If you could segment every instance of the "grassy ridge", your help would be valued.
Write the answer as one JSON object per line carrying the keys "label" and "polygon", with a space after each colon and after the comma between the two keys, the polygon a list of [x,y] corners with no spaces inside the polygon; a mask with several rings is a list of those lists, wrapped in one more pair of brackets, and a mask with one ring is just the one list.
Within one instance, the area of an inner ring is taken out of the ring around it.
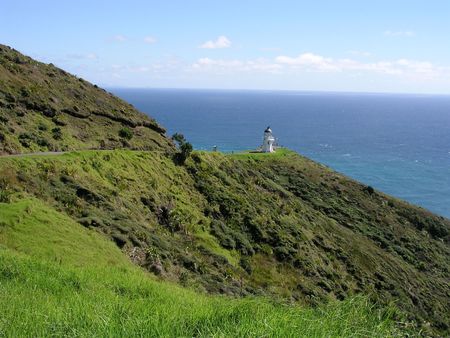
{"label": "grassy ridge", "polygon": [[446,331],[448,311],[448,222],[423,210],[377,192],[370,192],[362,185],[287,150],[273,154],[243,154],[225,155],[218,153],[194,152],[183,166],[178,166],[162,152],[115,151],[86,151],[55,156],[18,157],[0,159],[0,198],[12,202],[25,196],[33,196],[63,213],[75,223],[107,236],[136,264],[156,274],[162,279],[178,283],[188,288],[237,296],[262,296],[305,305],[321,305],[337,300],[351,299],[358,294],[370,295],[373,301],[388,304],[393,301],[408,314],[408,319],[431,333],[430,326]]}
{"label": "grassy ridge", "polygon": [[[183,165],[176,165],[172,159],[175,149],[158,124],[125,102],[103,90],[52,65],[42,64],[0,44],[0,154],[97,149],[122,149],[115,151],[82,151],[56,156],[35,156],[0,158],[0,307],[0,335],[103,335],[126,335],[124,330],[135,335],[241,336],[248,335],[290,336],[361,336],[392,335],[392,321],[358,295],[368,295],[373,303],[388,305],[393,301],[424,334],[448,335],[450,319],[449,285],[450,221],[376,191],[285,149],[280,149],[274,154],[230,154],[194,152]],[[259,297],[300,305],[315,305],[315,310],[273,304]],[[244,300],[203,295],[207,293],[248,297]],[[200,294],[180,289],[175,282],[187,288],[204,292]],[[152,151],[127,151],[122,148],[146,150]],[[174,283],[157,283],[156,278]]]}
{"label": "grassy ridge", "polygon": [[0,153],[28,153],[42,151],[61,151],[87,149],[112,148],[156,149],[172,151],[173,145],[164,135],[165,130],[152,119],[137,110],[130,104],[80,78],[69,74],[51,64],[41,63],[21,54],[13,49],[0,44]]}
{"label": "grassy ridge", "polygon": [[144,272],[131,264],[115,245],[93,231],[85,229],[66,216],[33,199],[27,199],[8,204],[0,204],[0,271],[0,336],[139,336],[186,337],[199,336],[242,337],[246,336],[301,337],[325,337],[334,336],[361,337],[365,336],[382,337],[395,334],[396,330],[392,318],[393,312],[376,310],[363,296],[314,309],[309,309],[272,303],[261,298],[238,299],[200,294],[181,288],[173,284],[156,281]]}

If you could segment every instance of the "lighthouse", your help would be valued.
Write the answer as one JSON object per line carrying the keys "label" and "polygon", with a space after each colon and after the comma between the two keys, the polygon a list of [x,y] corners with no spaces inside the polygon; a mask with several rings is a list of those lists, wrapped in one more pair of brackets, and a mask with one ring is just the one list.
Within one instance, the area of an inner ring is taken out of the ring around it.
{"label": "lighthouse", "polygon": [[273,143],[274,145],[275,139],[272,134],[272,129],[271,131],[270,126],[268,126],[264,132],[264,135],[262,148],[262,152],[274,152]]}

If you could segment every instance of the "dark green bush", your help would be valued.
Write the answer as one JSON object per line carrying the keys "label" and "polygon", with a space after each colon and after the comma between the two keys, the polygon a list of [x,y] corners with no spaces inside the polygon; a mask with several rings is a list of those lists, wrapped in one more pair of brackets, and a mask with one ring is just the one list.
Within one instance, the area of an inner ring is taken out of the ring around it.
{"label": "dark green bush", "polygon": [[36,142],[39,146],[44,147],[50,148],[51,146],[50,142],[47,139],[43,138],[38,138]]}
{"label": "dark green bush", "polygon": [[119,130],[119,136],[127,140],[131,140],[133,136],[133,134],[132,130],[126,127]]}
{"label": "dark green bush", "polygon": [[41,131],[46,131],[48,130],[48,126],[42,122],[41,121],[38,125],[38,129]]}
{"label": "dark green bush", "polygon": [[365,191],[371,195],[375,192],[374,188],[371,186],[367,186],[365,189]]}
{"label": "dark green bush", "polygon": [[0,203],[10,203],[12,192],[8,190],[4,190],[0,188]]}
{"label": "dark green bush", "polygon": [[177,133],[175,133],[172,137],[172,138],[176,143],[179,151],[175,154],[173,159],[176,164],[184,164],[186,160],[190,155],[193,150],[193,147],[191,143],[187,142],[183,134]]}
{"label": "dark green bush", "polygon": [[32,142],[36,140],[36,135],[35,135],[32,133],[21,133],[18,138],[19,138],[19,142],[25,147],[28,148],[30,147]]}
{"label": "dark green bush", "polygon": [[62,138],[62,132],[61,128],[57,127],[56,127],[52,129],[52,135],[55,140],[61,140]]}

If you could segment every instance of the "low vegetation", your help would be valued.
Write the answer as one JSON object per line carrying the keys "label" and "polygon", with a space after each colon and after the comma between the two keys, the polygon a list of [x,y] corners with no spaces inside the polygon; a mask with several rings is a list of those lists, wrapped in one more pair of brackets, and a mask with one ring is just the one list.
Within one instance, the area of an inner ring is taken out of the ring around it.
{"label": "low vegetation", "polygon": [[187,142],[183,134],[175,133],[172,137],[172,138],[176,143],[178,151],[174,154],[174,159],[175,163],[180,164],[184,164],[187,158],[189,157],[193,150],[193,147],[191,143]]}
{"label": "low vegetation", "polygon": [[173,151],[173,145],[164,135],[165,130],[152,119],[138,111],[128,103],[78,77],[73,76],[51,64],[40,63],[4,45],[0,45],[0,154],[11,153],[29,153],[41,151],[61,151],[87,149],[105,149],[124,148]]}
{"label": "low vegetation", "polygon": [[428,333],[447,330],[449,304],[448,299],[448,221],[376,191],[369,193],[366,187],[287,150],[272,154],[242,154],[224,155],[219,153],[193,152],[181,167],[163,152],[116,151],[88,151],[59,155],[6,158],[0,160],[1,185],[11,203],[25,196],[33,196],[63,213],[92,232],[100,232],[110,239],[136,264],[162,279],[200,292],[217,293],[237,297],[265,297],[282,302],[315,307],[364,294],[373,302],[388,306],[392,301],[405,314],[404,321]]}
{"label": "low vegetation", "polygon": [[0,160],[0,336],[316,336],[380,336],[407,335],[411,332],[437,336],[448,336],[450,332],[450,221],[361,184],[286,149],[279,149],[273,154],[252,153],[226,154],[193,151],[191,146],[180,133],[169,140],[157,123],[107,92],[53,66],[40,63],[0,44],[0,154],[77,150],[64,153],[6,157]]}
{"label": "low vegetation", "polygon": [[282,336],[311,337],[343,336],[350,337],[383,337],[397,333],[391,310],[383,311],[373,306],[364,297],[358,297],[342,302],[334,302],[316,309],[307,309],[296,306],[277,304],[261,298],[237,299],[195,293],[172,284],[159,282],[131,264],[115,245],[99,234],[85,229],[66,216],[53,210],[36,200],[26,200],[0,206],[0,259],[0,335],[5,336],[74,336],[81,337],[104,336],[119,336],[204,337],[219,336],[236,337],[263,336],[278,337]]}

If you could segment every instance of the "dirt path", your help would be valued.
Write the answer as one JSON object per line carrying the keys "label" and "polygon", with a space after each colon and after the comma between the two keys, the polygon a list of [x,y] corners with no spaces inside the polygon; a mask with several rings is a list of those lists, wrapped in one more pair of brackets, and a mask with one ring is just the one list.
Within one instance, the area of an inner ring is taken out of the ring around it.
{"label": "dirt path", "polygon": [[62,155],[67,153],[69,152],[36,152],[34,153],[13,154],[10,154],[0,155],[0,159],[3,158],[25,157],[34,156],[39,156],[58,155]]}

